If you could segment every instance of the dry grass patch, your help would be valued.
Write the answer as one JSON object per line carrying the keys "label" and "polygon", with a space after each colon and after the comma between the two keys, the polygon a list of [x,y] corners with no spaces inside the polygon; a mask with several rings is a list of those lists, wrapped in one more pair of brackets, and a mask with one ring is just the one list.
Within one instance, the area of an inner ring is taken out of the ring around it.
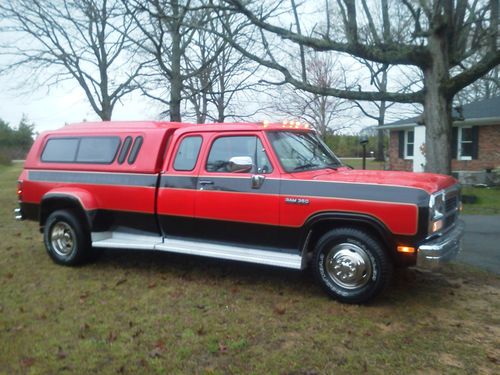
{"label": "dry grass patch", "polygon": [[409,270],[398,272],[392,287],[381,297],[368,306],[343,305],[329,299],[314,282],[310,274],[231,262],[151,252],[108,251],[95,263],[77,268],[68,268],[54,265],[45,253],[36,224],[12,220],[12,210],[15,206],[15,180],[19,170],[11,166],[0,171],[0,374],[108,374],[171,373],[228,374],[239,373],[268,374],[351,374],[355,373],[384,374],[420,373],[493,374],[499,372],[500,280],[497,276],[457,264],[436,273]]}

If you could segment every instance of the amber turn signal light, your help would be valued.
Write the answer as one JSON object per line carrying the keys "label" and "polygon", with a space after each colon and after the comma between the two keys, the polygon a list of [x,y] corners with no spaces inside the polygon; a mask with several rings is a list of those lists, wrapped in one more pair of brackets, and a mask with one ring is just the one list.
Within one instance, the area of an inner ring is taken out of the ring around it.
{"label": "amber turn signal light", "polygon": [[415,248],[414,247],[402,246],[398,246],[397,249],[398,252],[403,253],[413,253],[415,252]]}

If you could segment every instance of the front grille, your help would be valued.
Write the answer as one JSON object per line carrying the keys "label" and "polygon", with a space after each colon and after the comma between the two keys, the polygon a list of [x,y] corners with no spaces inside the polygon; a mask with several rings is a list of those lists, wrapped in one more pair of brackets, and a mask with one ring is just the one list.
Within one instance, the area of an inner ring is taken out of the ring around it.
{"label": "front grille", "polygon": [[459,199],[458,194],[455,193],[454,196],[449,197],[448,195],[446,196],[445,205],[445,212],[447,213],[453,211],[455,211],[458,207],[459,203]]}
{"label": "front grille", "polygon": [[458,217],[459,205],[460,203],[459,190],[457,189],[446,192],[445,199],[445,216],[443,225],[444,229],[446,229],[454,225]]}

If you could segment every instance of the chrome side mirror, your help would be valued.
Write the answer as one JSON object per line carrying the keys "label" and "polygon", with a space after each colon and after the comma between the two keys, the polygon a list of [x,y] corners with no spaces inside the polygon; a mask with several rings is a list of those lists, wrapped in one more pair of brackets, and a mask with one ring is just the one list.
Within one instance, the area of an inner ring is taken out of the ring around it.
{"label": "chrome side mirror", "polygon": [[229,172],[236,173],[248,173],[252,170],[253,166],[253,161],[251,157],[247,156],[234,156],[229,159],[229,162],[227,167]]}

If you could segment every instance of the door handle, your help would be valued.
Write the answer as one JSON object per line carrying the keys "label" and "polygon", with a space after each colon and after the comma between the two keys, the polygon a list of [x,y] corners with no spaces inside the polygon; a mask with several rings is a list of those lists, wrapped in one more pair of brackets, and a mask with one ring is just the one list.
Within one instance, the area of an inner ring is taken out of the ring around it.
{"label": "door handle", "polygon": [[214,183],[213,181],[207,180],[200,180],[199,182],[200,186],[200,190],[204,190],[204,188],[208,185],[213,185]]}

